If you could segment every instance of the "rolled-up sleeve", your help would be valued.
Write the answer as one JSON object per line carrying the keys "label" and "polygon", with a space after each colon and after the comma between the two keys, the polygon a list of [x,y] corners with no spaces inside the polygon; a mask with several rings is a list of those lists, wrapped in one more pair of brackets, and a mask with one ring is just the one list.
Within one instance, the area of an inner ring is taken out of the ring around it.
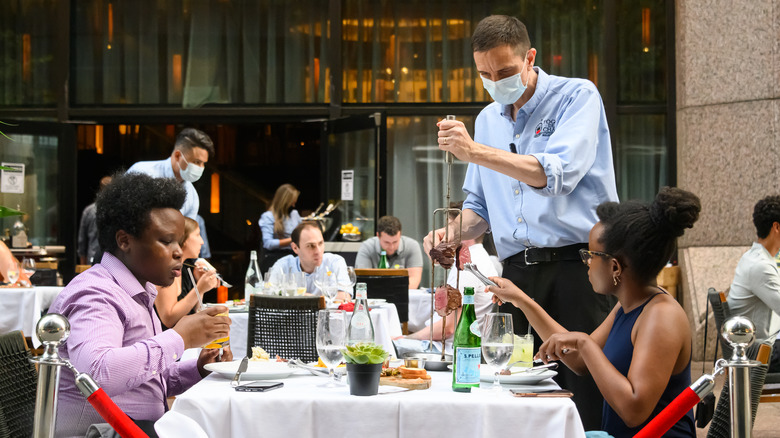
{"label": "rolled-up sleeve", "polygon": [[269,212],[265,212],[267,213],[262,214],[259,220],[259,225],[262,233],[263,245],[264,249],[269,250],[274,250],[280,248],[280,239],[274,239],[274,222],[273,215]]}
{"label": "rolled-up sleeve", "polygon": [[541,195],[548,196],[560,196],[567,195],[573,191],[593,165],[597,155],[599,120],[603,104],[597,91],[592,86],[580,90],[566,107],[553,133],[549,138],[543,152],[529,154],[538,160],[547,178],[547,183],[545,187],[531,188]]}

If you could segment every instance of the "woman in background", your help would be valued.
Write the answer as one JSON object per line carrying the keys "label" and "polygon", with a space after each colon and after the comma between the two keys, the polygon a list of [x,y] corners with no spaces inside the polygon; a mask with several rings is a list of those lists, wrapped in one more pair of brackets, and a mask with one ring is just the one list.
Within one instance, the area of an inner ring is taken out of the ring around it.
{"label": "woman in background", "polygon": [[300,193],[292,184],[283,184],[277,188],[270,207],[267,211],[262,214],[259,220],[259,224],[262,234],[264,254],[260,268],[262,272],[267,272],[277,260],[293,252],[290,246],[291,242],[290,235],[297,225],[301,223],[301,218],[298,211],[294,208]]}
{"label": "woman in background", "polygon": [[[680,189],[666,187],[661,190],[652,204],[633,202],[620,203],[610,202],[599,205],[596,211],[600,221],[595,224],[589,234],[588,250],[580,249],[583,262],[587,264],[589,279],[596,293],[614,295],[619,301],[603,323],[591,334],[567,331],[513,283],[503,278],[492,278],[499,285],[488,287],[501,302],[509,302],[521,309],[544,342],[536,355],[545,362],[560,360],[578,375],[590,373],[604,398],[602,429],[616,438],[631,437],[690,385],[691,337],[690,325],[684,311],[678,302],[656,284],[656,277],[672,256],[677,238],[697,220],[701,208],[699,199],[691,193]],[[663,436],[668,437],[696,437],[691,410]]]}
{"label": "woman in background", "polygon": [[[182,277],[176,277],[172,285],[165,287],[157,286],[158,293],[155,304],[159,318],[166,327],[173,327],[184,316],[191,313],[195,313],[198,303],[198,293],[203,294],[217,287],[219,281],[216,276],[216,271],[212,269],[207,269],[205,265],[195,261],[195,269],[184,265],[181,276],[190,275],[186,272],[191,269],[196,282],[197,292],[194,287],[182,291]],[[185,217],[185,238],[181,244],[182,250],[182,256],[186,264],[188,259],[197,259],[203,242],[198,224],[195,220]]]}

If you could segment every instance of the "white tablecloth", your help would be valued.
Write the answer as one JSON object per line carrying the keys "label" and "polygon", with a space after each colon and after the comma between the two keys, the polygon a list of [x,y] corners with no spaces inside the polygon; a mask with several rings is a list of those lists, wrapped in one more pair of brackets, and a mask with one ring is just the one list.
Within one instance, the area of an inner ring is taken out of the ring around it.
{"label": "white tablecloth", "polygon": [[63,289],[63,287],[51,286],[38,286],[30,288],[0,288],[0,333],[6,333],[17,330],[22,330],[25,335],[31,337],[36,348],[40,343],[35,333],[35,327],[41,316],[41,312],[49,307],[57,296]]}
{"label": "white tablecloth", "polygon": [[[431,307],[431,294],[424,290],[418,289],[411,289],[409,292],[408,329],[410,333],[416,332],[426,327],[430,321]],[[442,318],[438,314],[434,314],[434,322]]]}
{"label": "white tablecloth", "polygon": [[[574,404],[569,398],[515,398],[506,390],[498,394],[480,388],[466,394],[451,391],[451,372],[432,372],[433,386],[427,390],[384,393],[398,388],[380,386],[380,395],[369,397],[350,396],[347,386],[331,389],[317,386],[325,382],[325,378],[295,374],[284,380],[283,388],[264,393],[254,392],[236,392],[225,378],[211,375],[176,398],[171,411],[194,419],[209,437],[320,437],[324,438],[369,436],[374,437],[401,437],[440,436],[451,438],[539,436],[575,438],[584,436],[583,428]],[[550,379],[534,389],[551,389],[557,387]]]}
{"label": "white tablecloth", "polygon": [[[378,307],[371,308],[370,314],[374,328],[376,343],[382,345],[385,350],[394,354],[394,347],[392,343],[392,339],[402,335],[401,325],[396,306],[389,303],[385,303]],[[247,354],[246,350],[248,331],[248,312],[231,312],[229,316],[232,320],[230,338],[231,349],[235,358],[239,358],[243,357]],[[200,349],[189,349],[183,354],[182,359],[196,358],[199,353]]]}

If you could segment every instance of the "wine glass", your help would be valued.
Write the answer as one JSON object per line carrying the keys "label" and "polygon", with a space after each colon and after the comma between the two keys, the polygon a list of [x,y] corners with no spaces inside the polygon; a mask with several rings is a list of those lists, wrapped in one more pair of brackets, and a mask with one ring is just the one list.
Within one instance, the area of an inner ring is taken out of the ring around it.
{"label": "wine glass", "polygon": [[318,316],[316,334],[316,343],[318,355],[329,370],[329,381],[325,384],[319,386],[332,388],[343,385],[336,378],[335,369],[343,359],[342,349],[344,349],[346,344],[347,322],[344,311],[332,309],[328,309],[318,311]]}
{"label": "wine glass", "polygon": [[6,279],[9,281],[10,285],[14,285],[18,282],[20,275],[20,269],[18,264],[14,261],[8,269],[6,273]]}
{"label": "wine glass", "polygon": [[349,293],[350,297],[354,297],[354,292],[353,288],[356,283],[356,276],[354,268],[355,267],[349,266],[347,268],[347,274],[348,282],[342,283],[344,284],[339,284],[339,288]]}
{"label": "wine glass", "polygon": [[34,259],[25,257],[22,262],[22,270],[26,275],[30,283],[30,286],[32,286],[31,278],[36,270],[36,265]]}
{"label": "wine glass", "polygon": [[339,285],[336,276],[335,272],[326,272],[322,281],[323,285],[324,293],[329,302],[329,305],[333,305],[335,297],[338,295]]}
{"label": "wine glass", "polygon": [[491,313],[485,315],[485,325],[482,337],[482,352],[485,359],[488,364],[495,369],[494,381],[491,389],[501,392],[501,387],[499,377],[499,373],[508,363],[513,351],[513,324],[512,315],[507,313]]}
{"label": "wine glass", "polygon": [[285,296],[290,297],[295,296],[297,288],[296,278],[294,272],[288,272],[284,277],[283,287]]}

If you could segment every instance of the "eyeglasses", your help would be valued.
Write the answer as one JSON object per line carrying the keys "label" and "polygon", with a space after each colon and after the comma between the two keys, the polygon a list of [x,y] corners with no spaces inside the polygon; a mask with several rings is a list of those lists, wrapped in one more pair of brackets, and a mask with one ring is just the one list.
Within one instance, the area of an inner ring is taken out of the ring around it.
{"label": "eyeglasses", "polygon": [[593,251],[587,250],[583,248],[578,251],[584,264],[589,266],[592,258],[595,256],[599,256],[609,258],[615,258],[611,255],[603,252],[597,251]]}

